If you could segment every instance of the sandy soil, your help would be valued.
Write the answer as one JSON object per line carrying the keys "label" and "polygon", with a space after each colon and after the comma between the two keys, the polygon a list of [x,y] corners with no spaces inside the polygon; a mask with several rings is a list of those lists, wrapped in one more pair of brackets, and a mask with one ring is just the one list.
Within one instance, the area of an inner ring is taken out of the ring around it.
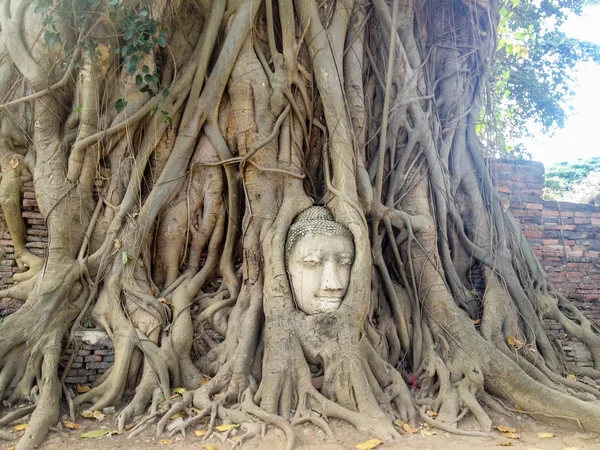
{"label": "sandy soil", "polygon": [[[403,433],[401,438],[393,442],[379,445],[376,450],[396,449],[409,450],[471,450],[511,448],[517,450],[600,450],[600,436],[593,433],[586,433],[562,428],[522,416],[512,417],[491,415],[495,425],[503,425],[516,428],[521,439],[507,439],[495,430],[488,437],[480,438],[452,435],[438,430],[436,435],[430,436]],[[98,429],[112,430],[116,427],[114,421],[116,414],[98,422],[93,419],[79,419],[80,429],[56,433],[52,433],[40,449],[51,450],[80,449],[85,450],[141,449],[172,450],[195,449],[231,449],[233,442],[222,442],[217,436],[204,441],[192,433],[185,438],[178,436],[171,438],[165,435],[158,437],[150,430],[132,439],[127,439],[126,435],[106,436],[100,439],[84,439],[80,437],[82,432]],[[349,425],[338,421],[332,421],[331,425],[337,439],[329,441],[321,430],[309,424],[295,427],[296,449],[315,450],[354,449],[356,444],[374,437],[362,435]],[[253,439],[241,448],[252,450],[264,449],[273,450],[285,449],[286,441],[284,433],[280,429],[269,428],[264,439]],[[467,429],[476,429],[474,422],[467,420],[460,427]],[[546,432],[554,434],[553,438],[539,438],[536,433]],[[9,449],[14,443],[0,442],[0,450]],[[9,431],[16,437],[22,433],[5,426],[2,431]],[[171,443],[160,443],[163,439],[170,439]],[[197,429],[206,428],[206,425],[199,425]]]}

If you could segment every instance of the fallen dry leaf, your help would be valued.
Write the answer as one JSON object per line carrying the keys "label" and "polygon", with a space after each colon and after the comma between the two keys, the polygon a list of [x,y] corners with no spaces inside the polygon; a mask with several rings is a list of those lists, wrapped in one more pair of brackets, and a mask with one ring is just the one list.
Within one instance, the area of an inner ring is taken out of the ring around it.
{"label": "fallen dry leaf", "polygon": [[436,430],[434,430],[430,428],[423,428],[425,429],[421,429],[420,432],[422,436],[432,436],[437,434]]}
{"label": "fallen dry leaf", "polygon": [[160,439],[160,444],[164,445],[168,445],[173,444],[173,441],[168,439],[162,439],[161,441]]}
{"label": "fallen dry leaf", "polygon": [[551,438],[555,436],[554,434],[546,432],[541,432],[536,435],[540,438]]}
{"label": "fallen dry leaf", "polygon": [[101,65],[104,74],[108,70],[110,63],[110,46],[111,45],[98,42],[96,45],[96,49],[99,55],[100,55]]}
{"label": "fallen dry leaf", "polygon": [[518,405],[515,405],[515,410],[523,412],[524,410],[523,408]]}
{"label": "fallen dry leaf", "polygon": [[230,429],[239,427],[239,424],[226,424],[215,427],[215,429],[221,432],[222,432],[226,431]]}
{"label": "fallen dry leaf", "polygon": [[29,425],[25,424],[17,424],[19,425],[15,425],[14,428],[17,431],[24,431],[27,427]]}
{"label": "fallen dry leaf", "polygon": [[108,432],[108,436],[111,436],[123,434],[117,430],[109,430]]}
{"label": "fallen dry leaf", "polygon": [[369,450],[374,448],[382,444],[383,443],[381,440],[377,439],[371,439],[364,442],[356,444],[355,447],[356,448],[360,450]]}
{"label": "fallen dry leaf", "polygon": [[405,422],[402,426],[402,427],[407,433],[411,433],[413,434],[418,432],[418,429],[406,423]]}
{"label": "fallen dry leaf", "polygon": [[71,429],[76,429],[80,428],[80,425],[66,420],[62,420],[64,421],[62,422],[65,427]]}
{"label": "fallen dry leaf", "polygon": [[494,426],[496,429],[503,433],[510,432],[514,433],[517,431],[516,428],[500,425],[498,426]]}
{"label": "fallen dry leaf", "polygon": [[521,341],[511,334],[509,334],[507,338],[507,340],[508,344],[518,350],[518,349],[522,348],[525,344]]}
{"label": "fallen dry leaf", "polygon": [[125,426],[125,430],[129,430],[133,428],[134,426],[134,424],[132,423],[130,423]]}
{"label": "fallen dry leaf", "polygon": [[176,393],[174,394],[168,398],[170,399],[168,400],[171,400],[181,397],[180,394]]}
{"label": "fallen dry leaf", "polygon": [[411,426],[403,421],[399,419],[395,421],[394,420],[394,424],[399,427],[403,428],[405,432],[411,433],[415,433],[418,432],[418,429]]}
{"label": "fallen dry leaf", "polygon": [[181,387],[177,387],[172,389],[173,391],[174,392],[178,394],[183,394],[186,390],[185,388]]}
{"label": "fallen dry leaf", "polygon": [[84,393],[89,391],[92,389],[88,386],[82,385],[81,384],[77,384],[76,387],[76,391],[79,393]]}
{"label": "fallen dry leaf", "polygon": [[518,433],[510,432],[504,432],[503,431],[502,436],[507,438],[510,439],[520,439],[521,437]]}
{"label": "fallen dry leaf", "polygon": [[101,413],[103,412],[96,410],[92,413],[93,418],[94,418],[99,421],[101,421],[105,419],[105,414]]}
{"label": "fallen dry leaf", "polygon": [[107,430],[97,429],[96,430],[92,430],[81,434],[81,438],[90,438],[99,439],[104,437],[108,432]]}
{"label": "fallen dry leaf", "polygon": [[497,446],[502,446],[504,447],[513,446],[513,443],[509,441],[505,441],[505,442],[498,443]]}
{"label": "fallen dry leaf", "polygon": [[202,448],[205,450],[218,450],[218,447],[216,445],[210,444],[205,446]]}
{"label": "fallen dry leaf", "polygon": [[437,412],[429,410],[425,413],[430,417],[435,417],[439,414]]}
{"label": "fallen dry leaf", "polygon": [[186,415],[182,412],[178,412],[180,413],[177,413],[172,416],[171,416],[169,420],[173,420],[179,418],[184,418],[185,416]]}
{"label": "fallen dry leaf", "polygon": [[209,382],[209,378],[204,377],[203,379],[202,377],[201,384],[202,386],[208,383]]}
{"label": "fallen dry leaf", "polygon": [[93,411],[89,410],[82,410],[80,413],[81,416],[85,418],[94,418]]}
{"label": "fallen dry leaf", "polygon": [[194,432],[196,436],[205,436],[207,434],[207,430],[195,430]]}
{"label": "fallen dry leaf", "polygon": [[576,375],[572,374],[569,374],[565,377],[569,380],[576,381],[577,379]]}

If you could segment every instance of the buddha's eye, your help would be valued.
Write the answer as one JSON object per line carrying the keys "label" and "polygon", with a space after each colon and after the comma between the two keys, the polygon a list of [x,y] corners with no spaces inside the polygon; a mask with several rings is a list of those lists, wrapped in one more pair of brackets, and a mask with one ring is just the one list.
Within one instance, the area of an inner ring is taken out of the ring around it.
{"label": "buddha's eye", "polygon": [[321,259],[320,258],[316,256],[311,255],[304,258],[303,261],[304,264],[310,267],[314,267],[319,265],[321,263]]}
{"label": "buddha's eye", "polygon": [[343,267],[348,267],[352,265],[352,263],[351,259],[347,258],[342,258],[344,259],[339,260],[339,265]]}

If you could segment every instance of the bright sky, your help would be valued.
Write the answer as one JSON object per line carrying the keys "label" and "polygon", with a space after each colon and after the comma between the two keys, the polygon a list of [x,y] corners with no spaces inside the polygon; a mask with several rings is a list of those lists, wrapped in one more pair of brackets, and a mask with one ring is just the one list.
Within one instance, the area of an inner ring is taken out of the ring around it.
{"label": "bright sky", "polygon": [[[524,142],[527,149],[533,156],[534,160],[543,162],[546,166],[559,161],[573,161],[579,158],[586,159],[600,154],[600,66],[591,62],[578,64],[575,68],[577,72],[576,78],[575,95],[568,104],[572,109],[563,129],[557,130],[552,137],[539,132],[535,138]],[[587,6],[582,16],[574,16],[564,23],[563,30],[571,37],[594,42],[600,44],[600,6]]]}

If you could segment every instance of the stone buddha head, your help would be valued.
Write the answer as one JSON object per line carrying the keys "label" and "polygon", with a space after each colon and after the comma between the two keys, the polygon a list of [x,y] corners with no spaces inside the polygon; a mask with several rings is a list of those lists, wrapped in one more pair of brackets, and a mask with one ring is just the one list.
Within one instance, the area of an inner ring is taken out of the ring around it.
{"label": "stone buddha head", "polygon": [[335,221],[332,213],[327,208],[314,206],[304,211],[296,217],[288,232],[285,251],[287,269],[297,307],[307,315],[334,311],[339,308],[346,293],[350,278],[351,269],[354,259],[354,248],[353,237],[349,229]]}

